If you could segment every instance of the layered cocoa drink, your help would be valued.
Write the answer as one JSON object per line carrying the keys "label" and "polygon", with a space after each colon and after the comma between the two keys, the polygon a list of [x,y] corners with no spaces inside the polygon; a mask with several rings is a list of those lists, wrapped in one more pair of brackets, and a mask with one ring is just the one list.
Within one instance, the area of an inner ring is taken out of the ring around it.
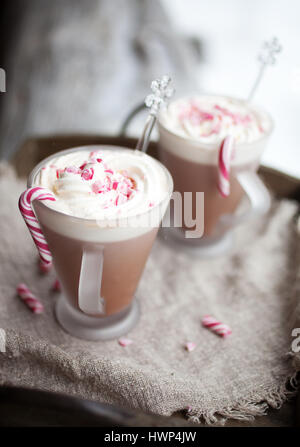
{"label": "layered cocoa drink", "polygon": [[[161,221],[170,199],[173,184],[169,173],[160,163],[147,155],[138,151],[103,146],[94,148],[81,148],[64,151],[46,160],[35,169],[30,177],[29,186],[41,186],[51,191],[57,200],[50,202],[35,201],[34,209],[52,254],[54,266],[62,286],[64,297],[72,311],[72,318],[67,315],[66,309],[57,311],[59,321],[68,331],[84,338],[95,339],[113,338],[128,330],[128,325],[122,323],[132,311],[134,295]],[[118,328],[107,336],[101,333],[101,321],[105,327],[118,323]],[[84,329],[78,332],[74,326],[76,318],[82,326],[92,324],[92,331]],[[79,315],[84,315],[85,319],[80,320]]]}
{"label": "layered cocoa drink", "polygon": [[104,302],[103,308],[99,314],[97,308],[85,311],[83,306],[80,307],[79,294],[79,284],[83,250],[95,249],[95,243],[82,240],[75,238],[70,238],[54,231],[45,224],[42,227],[49,246],[54,258],[55,269],[61,281],[65,295],[72,305],[86,314],[98,317],[112,315],[122,311],[129,306],[133,298],[153,243],[157,233],[157,228],[147,232],[140,236],[114,242],[106,242],[103,247],[104,251],[104,258],[102,275],[101,296]]}
{"label": "layered cocoa drink", "polygon": [[[250,106],[246,102],[226,97],[212,96],[194,96],[173,101],[164,112],[160,113],[159,124],[159,150],[160,158],[172,175],[174,182],[174,191],[179,191],[183,197],[185,192],[193,192],[192,211],[195,219],[196,209],[196,192],[204,192],[204,215],[198,217],[204,219],[203,239],[213,239],[221,236],[225,229],[220,230],[218,226],[221,216],[231,214],[235,212],[244,195],[244,191],[238,178],[238,173],[246,171],[256,171],[259,165],[261,155],[272,128],[272,121],[266,113],[257,108]],[[235,150],[231,161],[230,180],[230,193],[228,197],[222,197],[218,190],[218,161],[220,145],[224,139],[229,135],[233,136],[235,141]],[[187,229],[182,215],[183,229]]]}

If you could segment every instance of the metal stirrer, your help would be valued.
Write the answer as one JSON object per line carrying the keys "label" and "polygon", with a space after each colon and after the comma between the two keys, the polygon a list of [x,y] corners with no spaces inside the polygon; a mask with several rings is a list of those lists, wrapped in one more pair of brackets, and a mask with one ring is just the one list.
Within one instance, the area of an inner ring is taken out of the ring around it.
{"label": "metal stirrer", "polygon": [[141,136],[138,141],[136,148],[138,150],[140,150],[145,153],[149,144],[151,133],[157,118],[157,115],[162,105],[164,105],[169,98],[174,94],[174,89],[170,85],[171,81],[170,77],[165,75],[161,79],[157,79],[151,82],[151,87],[152,93],[147,96],[145,100],[145,104],[150,110]]}
{"label": "metal stirrer", "polygon": [[264,42],[262,46],[261,51],[258,56],[258,59],[260,63],[260,66],[258,74],[253,86],[248,97],[248,101],[251,101],[261,81],[264,74],[265,70],[268,65],[274,65],[276,62],[276,54],[282,51],[282,47],[276,37],[272,39]]}

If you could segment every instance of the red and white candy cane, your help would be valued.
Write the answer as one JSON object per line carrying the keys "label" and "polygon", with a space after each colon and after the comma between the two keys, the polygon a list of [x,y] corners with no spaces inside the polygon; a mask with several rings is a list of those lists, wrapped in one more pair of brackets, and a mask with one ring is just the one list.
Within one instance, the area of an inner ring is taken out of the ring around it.
{"label": "red and white candy cane", "polygon": [[17,286],[17,293],[18,295],[35,314],[39,314],[43,313],[44,309],[44,308],[41,302],[35,297],[27,286],[23,283],[22,283]]}
{"label": "red and white candy cane", "polygon": [[35,200],[40,200],[42,201],[47,200],[54,201],[56,200],[52,192],[44,188],[38,187],[29,188],[21,194],[19,201],[19,208],[22,215],[27,226],[39,252],[40,257],[42,261],[47,264],[51,263],[52,259],[51,253],[49,249],[48,245],[43,234],[39,223],[34,213],[32,206],[32,202]]}
{"label": "red and white candy cane", "polygon": [[234,143],[234,138],[231,136],[227,136],[223,141],[220,147],[219,153],[218,166],[218,187],[220,194],[224,197],[229,196],[230,192],[230,168],[231,160],[233,155]]}
{"label": "red and white candy cane", "polygon": [[232,331],[229,326],[219,321],[213,317],[208,315],[206,315],[202,320],[202,325],[218,335],[224,338],[231,334],[233,332]]}

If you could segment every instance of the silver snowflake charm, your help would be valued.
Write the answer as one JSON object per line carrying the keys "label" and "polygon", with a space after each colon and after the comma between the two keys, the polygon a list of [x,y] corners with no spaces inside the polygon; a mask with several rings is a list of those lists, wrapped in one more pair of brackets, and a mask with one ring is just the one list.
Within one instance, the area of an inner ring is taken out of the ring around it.
{"label": "silver snowflake charm", "polygon": [[276,62],[276,55],[282,51],[282,47],[276,37],[268,41],[265,41],[262,46],[261,51],[258,56],[258,60],[264,65],[274,65]]}
{"label": "silver snowflake charm", "polygon": [[152,81],[151,86],[152,93],[147,96],[145,100],[145,105],[150,108],[150,114],[155,116],[158,112],[162,105],[166,103],[167,99],[171,98],[174,93],[174,89],[170,85],[171,81],[170,77],[165,75],[162,78]]}

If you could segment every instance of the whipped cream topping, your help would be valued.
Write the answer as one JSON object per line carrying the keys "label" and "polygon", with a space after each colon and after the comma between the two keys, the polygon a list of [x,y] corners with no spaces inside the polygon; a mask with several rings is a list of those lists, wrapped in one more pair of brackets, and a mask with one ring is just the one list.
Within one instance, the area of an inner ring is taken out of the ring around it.
{"label": "whipped cream topping", "polygon": [[206,143],[216,143],[223,139],[228,135],[232,135],[237,143],[246,143],[255,141],[261,138],[270,128],[270,121],[267,116],[259,112],[243,101],[231,98],[219,96],[194,96],[192,97],[179,99],[170,103],[167,109],[160,114],[160,121],[162,125],[172,132],[185,138],[202,141]]}
{"label": "whipped cream topping", "polygon": [[47,203],[48,206],[56,210],[72,216],[89,219],[106,219],[127,217],[144,212],[162,201],[168,195],[168,180],[164,169],[156,160],[141,152],[122,149],[107,149],[93,150],[88,149],[84,150],[76,150],[53,158],[41,167],[34,180],[34,184],[49,189],[56,196],[56,201]]}

